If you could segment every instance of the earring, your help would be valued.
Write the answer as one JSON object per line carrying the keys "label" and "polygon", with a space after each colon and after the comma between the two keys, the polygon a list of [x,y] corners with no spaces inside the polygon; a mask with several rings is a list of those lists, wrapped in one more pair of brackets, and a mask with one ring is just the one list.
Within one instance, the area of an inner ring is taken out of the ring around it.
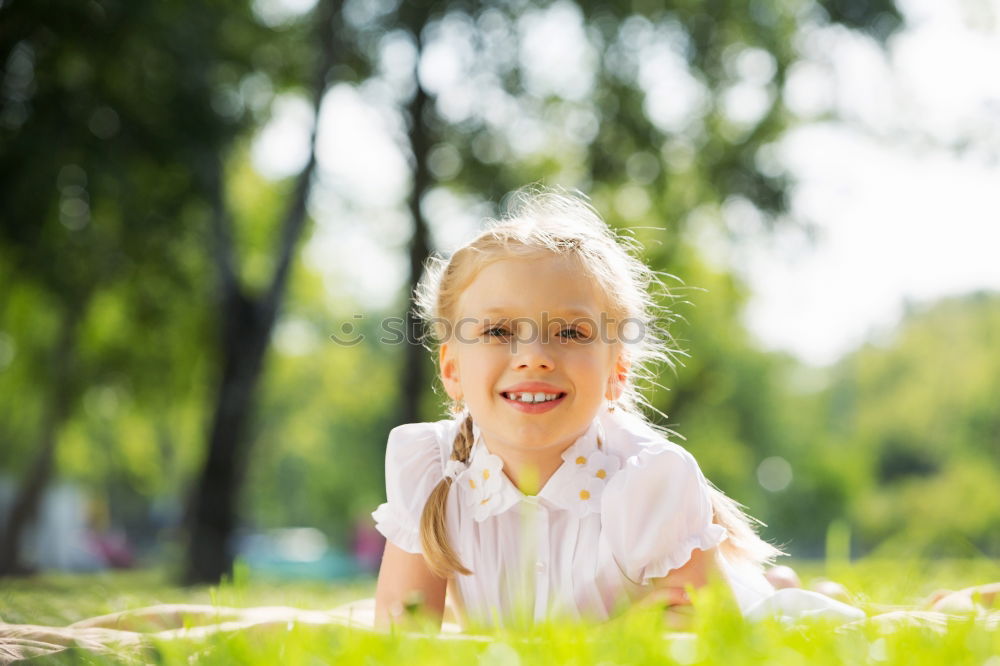
{"label": "earring", "polygon": [[617,406],[617,401],[619,397],[621,397],[625,384],[625,373],[618,373],[615,381],[613,385],[609,387],[608,393],[613,395],[617,392],[617,397],[607,397],[609,403],[608,408],[609,413],[613,413]]}

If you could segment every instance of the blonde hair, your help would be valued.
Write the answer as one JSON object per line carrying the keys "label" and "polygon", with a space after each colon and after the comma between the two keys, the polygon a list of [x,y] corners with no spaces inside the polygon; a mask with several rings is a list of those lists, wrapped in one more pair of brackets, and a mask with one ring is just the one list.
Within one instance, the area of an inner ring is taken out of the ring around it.
{"label": "blonde hair", "polygon": [[[651,407],[639,388],[639,383],[655,383],[655,368],[662,364],[673,367],[675,357],[683,353],[671,347],[672,339],[664,324],[673,318],[667,307],[657,303],[654,294],[670,297],[660,277],[639,258],[642,246],[632,238],[615,235],[591,205],[580,196],[550,189],[533,188],[520,190],[508,198],[506,213],[498,219],[488,221],[485,230],[447,259],[433,256],[426,261],[425,272],[415,292],[416,312],[425,324],[425,346],[432,350],[450,335],[460,296],[481,270],[499,260],[513,258],[536,258],[554,255],[570,256],[598,288],[611,315],[617,322],[633,322],[643,329],[637,340],[622,340],[622,353],[628,367],[615,407],[636,415],[665,436],[672,433],[647,421],[641,407]],[[445,478],[433,489],[421,514],[420,534],[424,557],[432,571],[442,577],[469,573],[451,547],[446,528],[446,503],[453,480]],[[725,527],[729,535],[720,548],[734,559],[760,564],[781,553],[758,537],[750,519],[735,502],[713,486],[710,491],[715,522]],[[473,443],[472,418],[467,413],[462,419],[452,448],[451,459],[467,464]],[[449,411],[457,415],[463,411],[460,401],[450,400]]]}

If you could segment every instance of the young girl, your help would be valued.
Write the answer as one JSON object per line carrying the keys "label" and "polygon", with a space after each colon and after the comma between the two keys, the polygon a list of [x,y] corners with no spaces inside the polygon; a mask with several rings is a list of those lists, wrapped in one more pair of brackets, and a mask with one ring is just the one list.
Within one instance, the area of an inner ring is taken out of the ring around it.
{"label": "young girl", "polygon": [[[433,259],[418,293],[420,311],[437,343],[441,378],[451,402],[452,419],[399,426],[390,433],[386,458],[387,501],[372,514],[387,543],[377,586],[374,614],[369,600],[327,611],[175,605],[139,609],[86,620],[64,628],[0,624],[0,662],[57,652],[73,644],[95,651],[143,650],[153,641],[200,639],[219,632],[284,631],[292,624],[387,628],[409,616],[408,609],[420,607],[440,627],[448,599],[462,627],[523,626],[549,618],[604,620],[630,604],[656,602],[669,606],[668,619],[682,621],[690,604],[686,591],[720,576],[747,617],[823,617],[844,621],[864,618],[862,611],[814,592],[791,588],[775,591],[761,570],[779,551],[762,541],[738,506],[707,482],[692,456],[643,419],[636,379],[650,376],[652,362],[669,360],[668,336],[659,329],[651,290],[655,276],[581,199],[550,192],[521,195],[515,210],[445,260]],[[1000,583],[934,596],[926,605],[940,611],[984,610],[998,602]],[[911,611],[878,616],[889,622],[917,620],[934,627],[948,616]]]}
{"label": "young girl", "polygon": [[605,619],[629,604],[656,598],[674,607],[688,605],[686,586],[702,587],[715,575],[725,579],[744,613],[759,607],[794,614],[810,611],[856,619],[864,613],[824,596],[795,589],[776,597],[761,567],[780,552],[757,537],[750,520],[736,504],[708,483],[691,455],[643,419],[635,379],[649,376],[652,362],[669,360],[667,337],[657,326],[657,308],[650,293],[656,277],[581,199],[556,193],[521,194],[510,216],[495,222],[447,260],[433,259],[417,292],[419,310],[438,346],[439,371],[455,418],[437,422],[402,425],[390,432],[386,457],[387,501],[372,514],[387,541],[376,593],[376,625],[386,628],[417,602],[440,624],[448,596],[462,626],[518,625],[553,617]]}

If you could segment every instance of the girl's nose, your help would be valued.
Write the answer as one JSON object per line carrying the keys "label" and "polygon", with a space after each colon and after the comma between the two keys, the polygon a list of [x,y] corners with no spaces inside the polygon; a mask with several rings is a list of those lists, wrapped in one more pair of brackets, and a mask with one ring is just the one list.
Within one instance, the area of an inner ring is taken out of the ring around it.
{"label": "girl's nose", "polygon": [[550,370],[554,368],[554,360],[546,345],[541,342],[536,335],[535,339],[518,339],[516,343],[517,347],[512,352],[514,366],[518,369],[536,369]]}

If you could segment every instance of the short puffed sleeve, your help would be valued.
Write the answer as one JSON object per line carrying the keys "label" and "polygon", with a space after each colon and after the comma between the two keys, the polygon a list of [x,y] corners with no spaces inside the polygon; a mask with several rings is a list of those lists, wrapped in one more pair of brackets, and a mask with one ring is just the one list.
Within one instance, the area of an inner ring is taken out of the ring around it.
{"label": "short puffed sleeve", "polygon": [[387,444],[385,466],[386,494],[387,500],[372,513],[377,529],[386,539],[405,551],[417,554],[422,552],[419,529],[421,515],[430,493],[443,477],[437,423],[414,423],[396,427],[390,432]]}
{"label": "short puffed sleeve", "polygon": [[623,573],[633,582],[644,585],[653,579],[662,577],[687,563],[694,549],[708,550],[726,539],[726,529],[714,523],[709,487],[694,458],[683,448],[668,442],[645,445],[639,453],[628,458],[622,470],[609,480],[601,500],[602,535]]}

